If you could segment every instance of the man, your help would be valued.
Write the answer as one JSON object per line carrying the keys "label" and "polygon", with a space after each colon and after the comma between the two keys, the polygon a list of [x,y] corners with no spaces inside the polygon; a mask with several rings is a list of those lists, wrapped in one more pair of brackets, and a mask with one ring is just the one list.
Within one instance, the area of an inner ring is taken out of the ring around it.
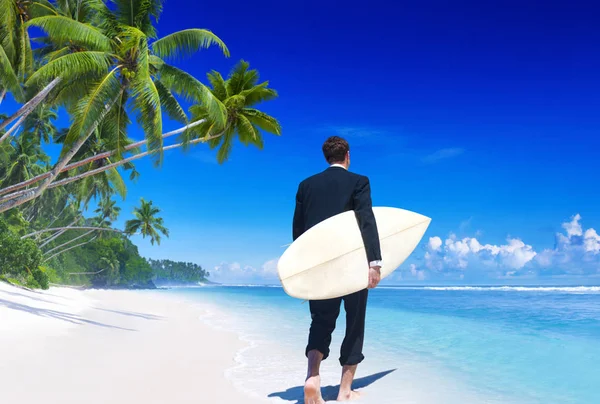
{"label": "man", "polygon": [[357,366],[364,358],[362,351],[364,336],[365,319],[368,289],[376,287],[380,280],[381,256],[379,239],[376,222],[372,209],[369,181],[367,177],[349,172],[350,159],[348,142],[336,135],[325,140],[322,148],[324,156],[331,167],[306,179],[299,184],[293,221],[293,239],[295,240],[304,232],[321,221],[340,213],[351,210],[355,212],[366,251],[365,267],[369,268],[369,283],[368,288],[346,296],[333,299],[310,301],[311,323],[306,353],[308,360],[308,370],[304,388],[305,404],[319,404],[324,403],[321,395],[319,370],[321,361],[327,359],[330,351],[331,337],[343,300],[346,313],[346,332],[341,348],[339,362],[343,366],[338,401],[345,401],[357,399],[359,394],[351,389]]}

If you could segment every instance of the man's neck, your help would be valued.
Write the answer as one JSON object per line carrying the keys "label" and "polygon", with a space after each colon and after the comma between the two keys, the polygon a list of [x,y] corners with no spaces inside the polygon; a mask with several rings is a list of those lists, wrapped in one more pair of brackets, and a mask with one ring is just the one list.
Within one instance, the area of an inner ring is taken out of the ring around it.
{"label": "man's neck", "polygon": [[344,165],[340,163],[333,163],[335,164],[331,164],[330,167],[339,167],[347,170],[347,167]]}

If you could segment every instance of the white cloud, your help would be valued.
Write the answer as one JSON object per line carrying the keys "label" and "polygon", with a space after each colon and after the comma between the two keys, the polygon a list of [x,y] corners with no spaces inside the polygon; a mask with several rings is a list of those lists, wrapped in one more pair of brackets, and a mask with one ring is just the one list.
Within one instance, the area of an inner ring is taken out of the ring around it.
{"label": "white cloud", "polygon": [[458,239],[452,233],[444,242],[438,237],[431,237],[426,247],[425,260],[425,267],[434,271],[465,271],[470,265],[483,269],[490,269],[507,271],[522,268],[535,257],[536,253],[531,246],[516,238],[507,239],[507,244],[502,245],[482,244],[476,238],[468,237]]}
{"label": "white cloud", "polygon": [[432,237],[429,239],[428,248],[432,250],[432,251],[436,251],[439,250],[442,244],[442,241],[440,237],[434,236],[436,237]]}
{"label": "white cloud", "polygon": [[409,267],[411,274],[412,275],[419,280],[424,280],[426,276],[425,275],[425,271],[423,270],[418,270],[416,265],[415,264],[411,264]]}
{"label": "white cloud", "polygon": [[562,226],[567,232],[567,236],[569,237],[576,236],[580,236],[583,234],[582,231],[582,227],[580,223],[579,222],[581,219],[581,215],[577,214],[572,218],[571,222],[563,223]]}
{"label": "white cloud", "polygon": [[556,236],[555,248],[551,249],[546,249],[541,252],[536,260],[539,267],[542,272],[547,271],[551,273],[588,275],[591,274],[600,273],[600,237],[595,229],[591,228],[584,230],[581,224],[581,216],[578,214],[572,217],[570,222],[563,223],[562,227],[566,231],[566,235],[559,232]]}
{"label": "white cloud", "polygon": [[[423,268],[431,272],[445,275],[455,273],[459,278],[469,271],[471,275],[475,274],[484,275],[488,274],[498,278],[525,276],[564,275],[579,275],[600,274],[600,236],[594,228],[584,229],[581,223],[581,217],[578,213],[569,221],[562,224],[565,233],[557,233],[554,248],[538,251],[518,238],[508,238],[504,245],[484,244],[476,237],[457,238],[453,233],[444,240],[438,236],[430,237],[426,243]],[[416,276],[418,269],[416,265],[410,267],[411,273]]]}

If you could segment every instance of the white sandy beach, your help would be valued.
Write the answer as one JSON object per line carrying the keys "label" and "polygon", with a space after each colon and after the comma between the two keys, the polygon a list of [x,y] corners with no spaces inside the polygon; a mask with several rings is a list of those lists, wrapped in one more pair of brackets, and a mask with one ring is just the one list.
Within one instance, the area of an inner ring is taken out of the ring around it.
{"label": "white sandy beach", "polygon": [[0,283],[0,404],[58,403],[103,403],[145,403],[256,403],[267,402],[247,396],[235,389],[223,373],[233,365],[236,352],[245,346],[235,334],[211,328],[197,319],[203,314],[200,309],[181,301],[152,292],[81,290],[65,288],[51,288],[47,291],[31,291]]}

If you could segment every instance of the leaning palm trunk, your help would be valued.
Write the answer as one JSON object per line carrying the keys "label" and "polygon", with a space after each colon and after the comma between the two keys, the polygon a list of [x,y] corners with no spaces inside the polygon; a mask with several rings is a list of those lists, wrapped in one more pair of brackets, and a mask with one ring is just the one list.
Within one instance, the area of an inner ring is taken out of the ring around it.
{"label": "leaning palm trunk", "polygon": [[46,255],[54,251],[64,247],[76,241],[77,240],[82,238],[94,232],[96,230],[91,230],[87,232],[64,243],[49,250],[43,253],[45,255]]}
{"label": "leaning palm trunk", "polygon": [[[42,244],[38,248],[42,248],[59,237],[63,234],[70,228],[79,220],[79,216],[77,216],[69,225],[65,227],[61,230],[52,235],[47,238],[42,240]],[[44,231],[49,231],[47,230],[51,227],[49,225],[48,228],[44,229]]]}
{"label": "leaning palm trunk", "polygon": [[21,116],[15,124],[0,138],[0,143],[1,143],[20,127],[20,126],[25,119],[27,117],[24,115],[25,116]]}
{"label": "leaning palm trunk", "polygon": [[106,105],[100,116],[96,124],[92,125],[84,136],[80,136],[74,143],[70,150],[61,158],[54,168],[50,171],[50,175],[43,181],[39,187],[23,192],[23,194],[19,196],[0,204],[0,213],[8,210],[40,196],[44,192],[83,145],[96,129],[98,125],[106,115],[116,100],[121,96],[122,90],[118,96],[111,103]]}
{"label": "leaning palm trunk", "polygon": [[7,91],[8,90],[4,89],[0,92],[0,105],[1,105],[3,101]]}
{"label": "leaning palm trunk", "polygon": [[[102,172],[110,169],[115,168],[127,163],[144,157],[150,154],[150,152],[146,151],[130,157],[108,165],[71,177],[58,181],[46,186],[49,189],[65,185],[70,183]],[[0,199],[0,212],[4,211],[3,206],[8,205],[15,200],[25,198],[25,195],[33,193],[37,193],[40,187],[17,192],[7,195]],[[189,142],[190,145],[211,140],[222,136],[224,132],[217,134],[217,135],[196,139]],[[183,143],[179,143],[177,144],[163,147],[163,151],[181,147],[185,144]]]}
{"label": "leaning palm trunk", "polygon": [[[61,171],[61,173],[74,169],[95,161],[112,156],[117,151],[113,150],[114,151],[105,152],[94,155],[82,160],[65,166]],[[0,189],[0,195],[2,195],[15,191],[33,184],[47,178],[52,174],[48,172],[34,177],[26,181],[21,182],[2,189]],[[179,134],[204,122],[203,118],[184,127],[166,133],[162,135],[163,139]],[[142,146],[147,143],[147,140],[143,140],[127,146],[123,149],[126,151]],[[1,198],[0,202],[7,199]]]}
{"label": "leaning palm trunk", "polygon": [[[71,177],[58,181],[47,187],[49,188],[53,188],[65,185],[70,183],[102,172],[110,169],[115,168],[127,163],[141,158],[146,156],[150,154],[150,152],[146,151],[105,166]],[[196,139],[189,142],[188,144],[194,144],[211,140],[222,136],[224,132],[213,136]],[[185,143],[180,143],[164,147],[163,146],[163,151],[165,151],[183,146]]]}
{"label": "leaning palm trunk", "polygon": [[50,260],[58,255],[70,250],[84,245],[89,243],[93,241],[97,236],[96,236],[91,239],[82,243],[70,247],[60,251],[49,257],[44,259],[43,262],[49,261]]}
{"label": "leaning palm trunk", "polygon": [[29,238],[29,237],[49,231],[66,230],[83,230],[106,231],[110,231],[120,233],[124,232],[118,229],[101,227],[84,226],[68,227],[48,229],[41,230],[30,233],[21,237],[21,239]]}
{"label": "leaning palm trunk", "polygon": [[5,120],[0,124],[0,131],[17,119],[21,117],[27,117],[47,96],[59,83],[61,81],[61,77],[57,77],[44,88],[29,101],[25,104],[16,112],[11,116]]}
{"label": "leaning palm trunk", "polygon": [[106,268],[103,269],[95,272],[88,272],[72,273],[68,273],[68,275],[93,275],[98,274],[106,270]]}

